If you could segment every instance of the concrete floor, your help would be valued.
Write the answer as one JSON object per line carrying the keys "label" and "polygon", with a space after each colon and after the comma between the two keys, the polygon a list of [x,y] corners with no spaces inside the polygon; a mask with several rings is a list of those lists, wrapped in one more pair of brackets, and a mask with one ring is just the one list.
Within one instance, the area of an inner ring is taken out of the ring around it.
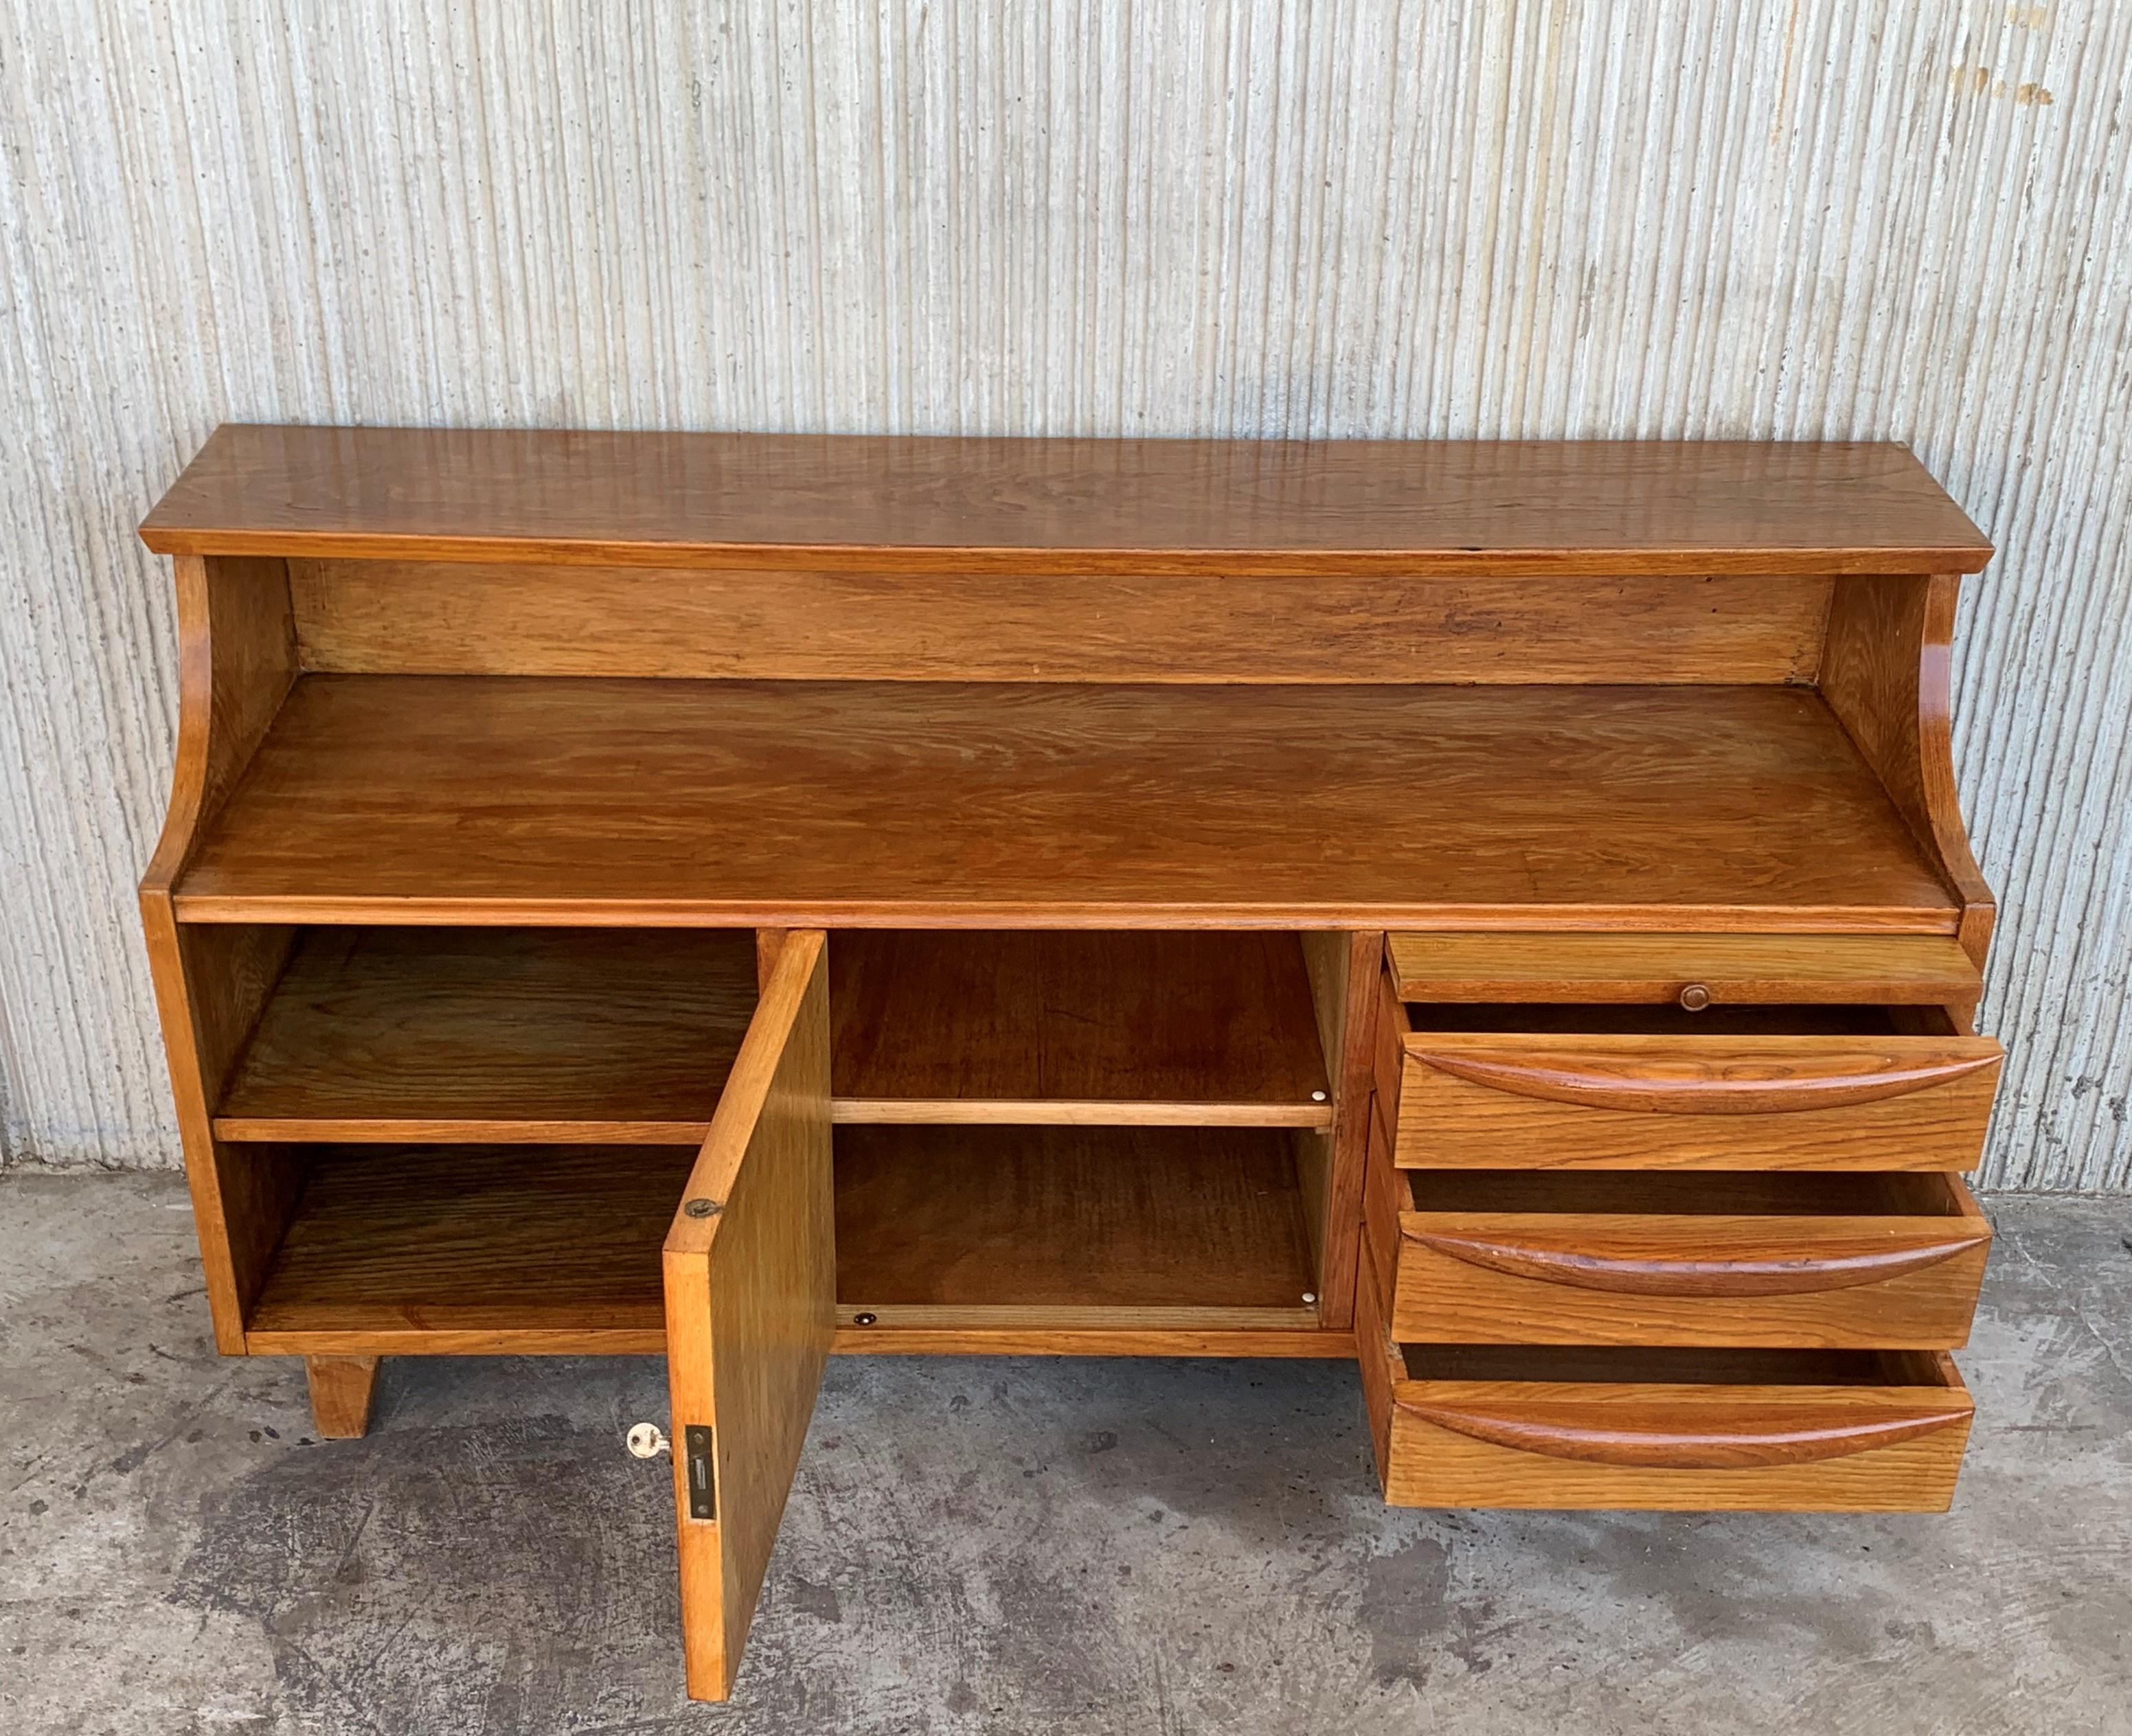
{"label": "concrete floor", "polygon": [[2097,1732],[2132,1729],[2132,1202],[1996,1201],[2000,1239],[1966,1370],[1980,1417],[1952,1517],[1536,1515],[1387,1512],[1376,1498],[1351,1364],[884,1359],[833,1364],[733,1704],[691,1708],[680,1695],[668,1470],[624,1455],[624,1427],[665,1412],[661,1365],[650,1360],[388,1363],[368,1439],[315,1443],[296,1364],[214,1357],[184,1195],[173,1177],[13,1175],[0,1184],[0,1731],[31,1733],[1091,1731],[1125,1733],[1480,1732]]}

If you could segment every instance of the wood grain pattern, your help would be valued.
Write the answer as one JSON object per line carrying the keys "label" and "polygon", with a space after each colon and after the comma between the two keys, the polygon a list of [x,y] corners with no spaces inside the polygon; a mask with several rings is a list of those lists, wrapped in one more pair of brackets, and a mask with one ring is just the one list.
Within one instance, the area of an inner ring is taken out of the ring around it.
{"label": "wood grain pattern", "polygon": [[[1317,1315],[1302,1297],[1317,1289],[1297,1177],[1287,1139],[1279,1130],[1236,1129],[880,1127],[843,1129],[837,1139],[838,1298],[843,1306],[880,1312],[913,1308],[1116,1309],[1118,1328],[1161,1323],[1138,1318],[1147,1310],[1281,1309],[1284,1325],[1314,1326]],[[1029,1315],[997,1325],[1039,1324]]]}
{"label": "wood grain pattern", "polygon": [[306,1375],[315,1429],[319,1436],[327,1439],[357,1438],[367,1431],[381,1360],[375,1356],[315,1355],[305,1358]]}
{"label": "wood grain pattern", "polygon": [[1149,1100],[1117,1097],[1104,1099],[957,1099],[838,1098],[833,1100],[833,1120],[837,1125],[1135,1126],[1282,1128],[1322,1133],[1331,1115],[1325,1104],[1289,1105],[1228,1101],[1205,1102],[1185,1099]]}
{"label": "wood grain pattern", "polygon": [[158,553],[230,553],[616,564],[863,565],[874,570],[1016,572],[1040,554],[1084,571],[1467,573],[1510,569],[1613,575],[1977,570],[1991,548],[1904,448],[1868,444],[1130,440],[357,429],[225,425],[217,430],[141,527]]}
{"label": "wood grain pattern", "polygon": [[[1337,1081],[1344,1057],[1344,1030],[1350,947],[1346,935],[1320,931],[1299,936],[1319,1048],[1328,1074]],[[1328,1240],[1344,1226],[1335,1225],[1332,1197],[1336,1155],[1333,1135],[1338,1104],[1328,1086],[1326,1124],[1323,1131],[1295,1134],[1293,1147],[1313,1268],[1322,1278],[1328,1268]],[[1323,1290],[1317,1292],[1321,1310],[1326,1303]]]}
{"label": "wood grain pattern", "polygon": [[1408,1001],[1450,1002],[1673,1004],[1691,985],[1706,989],[1712,1005],[1856,1003],[1908,1005],[1974,1001],[1981,983],[1976,967],[1952,935],[1562,933],[1444,932],[1390,935],[1387,952],[1397,994]]}
{"label": "wood grain pattern", "polygon": [[179,912],[191,920],[783,923],[1181,927],[1592,926],[1951,932],[1953,906],[1858,754],[1812,692],[1777,688],[1164,688],[308,676],[300,682],[178,891]]}
{"label": "wood grain pattern", "polygon": [[1374,1303],[1380,1322],[1389,1322],[1395,1308],[1395,1280],[1399,1272],[1402,1215],[1417,1208],[1409,1173],[1395,1168],[1390,1132],[1373,1102],[1370,1117],[1361,1216],[1361,1258],[1358,1263],[1358,1283],[1374,1280],[1383,1286]]}
{"label": "wood grain pattern", "polygon": [[[1506,1369],[1525,1364],[1547,1370],[1532,1379],[1443,1376],[1431,1369],[1432,1352],[1411,1349],[1388,1370],[1387,1499],[1400,1505],[1823,1511],[1942,1511],[1950,1503],[1973,1406],[1944,1354],[1923,1369],[1876,1353],[1673,1352],[1719,1360],[1658,1380],[1560,1378],[1579,1365],[1604,1369],[1617,1352],[1577,1350],[1549,1354],[1520,1349],[1499,1353]],[[1837,1355],[1875,1360],[1860,1374],[1788,1359]]]}
{"label": "wood grain pattern", "polygon": [[1959,1180],[1942,1174],[1395,1173],[1385,1166],[1371,1178],[1370,1240],[1390,1283],[1386,1319],[1401,1342],[1952,1348],[1966,1342],[1990,1243],[1990,1226]]}
{"label": "wood grain pattern", "polygon": [[2003,1052],[1982,1038],[1891,1036],[1870,1042],[1847,1036],[1694,1037],[1423,1033],[1407,1036],[1395,1134],[1396,1160],[1403,1167],[1966,1169],[1978,1162]]}
{"label": "wood grain pattern", "polygon": [[1935,577],[1885,576],[1846,581],[1838,587],[1830,616],[1820,690],[1888,790],[1962,906],[1959,937],[1973,963],[1982,965],[1995,916],[1994,900],[1970,850],[1955,784],[1951,747],[1950,664],[1958,582],[1953,568]]}
{"label": "wood grain pattern", "polygon": [[1348,1359],[1356,1355],[1356,1337],[1351,1331],[1314,1328],[1307,1323],[1298,1326],[1198,1328],[1112,1328],[1094,1326],[1068,1328],[977,1326],[931,1327],[886,1325],[840,1328],[831,1346],[834,1354],[977,1355]]}
{"label": "wood grain pattern", "polygon": [[353,1146],[306,1151],[309,1179],[247,1324],[245,1348],[255,1353],[347,1354],[526,1353],[569,1349],[657,1349],[662,1313],[657,1248],[689,1170],[692,1148]]}
{"label": "wood grain pattern", "polygon": [[[722,1700],[730,1693],[813,1410],[835,1323],[836,1246],[829,1113],[830,1037],[824,936],[801,931],[787,936],[667,1234],[663,1252],[684,1638],[689,1697]],[[692,1425],[712,1429],[715,1516],[693,1515],[684,1442]]]}
{"label": "wood grain pattern", "polygon": [[1741,1225],[1717,1221],[1708,1240],[1692,1247],[1682,1245],[1676,1225],[1620,1220],[1539,1229],[1496,1224],[1445,1223],[1420,1226],[1408,1235],[1409,1242],[1426,1254],[1509,1276],[1608,1293],[1649,1297],[1764,1297],[1822,1292],[1885,1283],[1934,1268],[1962,1254],[1981,1251],[1986,1236],[1938,1227],[1928,1240],[1898,1245],[1879,1224],[1806,1219]]}
{"label": "wood grain pattern", "polygon": [[[1437,1347],[1401,1348],[1387,1333],[1377,1301],[1383,1291],[1366,1243],[1364,1280],[1357,1290],[1357,1350],[1366,1409],[1388,1503],[1418,1506],[1832,1511],[1942,1511],[1950,1504],[1968,1431],[1970,1399],[1945,1353]],[[1424,1419],[1429,1407],[1471,1417],[1520,1406],[1516,1420],[1544,1433],[1552,1421],[1558,1446],[1567,1434],[1631,1436],[1652,1455],[1675,1442],[1683,1458],[1724,1430],[1755,1427],[1757,1407],[1783,1407],[1783,1430],[1812,1441],[1818,1431],[1859,1444],[1858,1430],[1913,1425],[1903,1437],[1838,1456],[1771,1464],[1627,1465],[1594,1462],[1482,1439]]]}
{"label": "wood grain pattern", "polygon": [[1368,1236],[1365,1236],[1361,1252],[1361,1269],[1356,1291],[1355,1331],[1359,1379],[1376,1468],[1388,1501],[1391,1499],[1394,1393],[1406,1377],[1404,1360],[1386,1326],[1383,1298],[1389,1295],[1389,1278]]}
{"label": "wood grain pattern", "polygon": [[1769,1350],[1737,1347],[1575,1346],[1410,1345],[1401,1347],[1409,1379],[1496,1384],[1635,1384],[1676,1387],[1715,1384],[1760,1389],[1764,1398],[1776,1398],[1782,1387],[1815,1385],[1856,1393],[1877,1388],[1927,1386],[1948,1391],[1955,1383],[1952,1360],[1940,1352],[1876,1348]]}
{"label": "wood grain pattern", "polygon": [[1472,1383],[1443,1383],[1430,1396],[1405,1401],[1400,1408],[1417,1421],[1480,1442],[1585,1465],[1643,1470],[1725,1470],[1810,1465],[1869,1452],[1968,1422],[1968,1406],[1926,1407],[1900,1399],[1859,1398],[1839,1407],[1815,1396],[1771,1404],[1719,1388],[1707,1403],[1684,1404],[1663,1392],[1532,1398],[1474,1391]]}
{"label": "wood grain pattern", "polygon": [[838,1122],[977,1122],[1328,1127],[1333,1114],[1301,946],[1290,933],[862,931],[840,936],[832,954],[834,1111]]}
{"label": "wood grain pattern", "polygon": [[368,1324],[337,1324],[330,1310],[319,1310],[299,1325],[247,1333],[245,1355],[389,1356],[661,1355],[667,1346],[663,1320],[652,1304],[617,1302],[614,1307],[566,1307],[548,1311],[547,1324],[528,1311],[492,1327],[412,1324],[372,1312],[363,1316]]}
{"label": "wood grain pattern", "polygon": [[280,561],[186,558],[175,562],[180,699],[177,749],[164,827],[139,888],[139,906],[171,1083],[217,1349],[228,1355],[242,1350],[245,1317],[292,1209],[300,1172],[276,1152],[232,1152],[213,1136],[211,1108],[287,953],[288,933],[271,924],[212,938],[181,933],[172,892],[178,878],[270,726],[298,672],[285,564]]}
{"label": "wood grain pattern", "polygon": [[300,1155],[280,1144],[233,1145],[214,1134],[209,1110],[241,1053],[285,966],[295,930],[276,925],[178,926],[171,918],[168,893],[143,893],[142,909],[165,1024],[166,1043],[218,1349],[233,1355],[242,1348],[243,1316],[257,1295],[293,1211],[305,1173]]}
{"label": "wood grain pattern", "polygon": [[758,928],[755,931],[756,976],[758,992],[767,988],[789,930],[777,928]]}
{"label": "wood grain pattern", "polygon": [[1387,1138],[1393,1136],[1400,1125],[1401,1087],[1405,1069],[1405,1044],[1413,1033],[1408,1009],[1399,998],[1388,969],[1379,968],[1374,973],[1376,983],[1376,1006],[1372,1042],[1372,1082],[1374,1112],[1381,1120]]}
{"label": "wood grain pattern", "polygon": [[324,672],[858,680],[915,679],[1108,682],[1812,682],[1819,669],[1832,579],[1757,576],[1621,578],[1361,577],[1337,572],[1252,579],[1214,575],[801,572],[302,559],[290,562],[291,591],[304,666]]}
{"label": "wood grain pattern", "polygon": [[[832,1355],[958,1355],[1340,1359],[1355,1355],[1354,1334],[1316,1327],[1314,1311],[1304,1311],[1305,1317],[1295,1324],[1121,1327],[1100,1325],[959,1326],[840,1327],[831,1342]],[[667,1345],[664,1321],[647,1312],[632,1324],[507,1327],[501,1329],[310,1328],[300,1332],[261,1334],[251,1347],[253,1354],[514,1355],[665,1355]],[[1297,1311],[1234,1311],[1221,1317],[1230,1321],[1292,1321]]]}
{"label": "wood grain pattern", "polygon": [[747,931],[356,928],[305,929],[218,1108],[214,1129],[223,1140],[683,1144],[701,1142],[756,1004],[755,941]]}
{"label": "wood grain pattern", "polygon": [[868,1332],[924,1331],[943,1335],[958,1331],[993,1334],[1018,1331],[1064,1341],[1076,1334],[1098,1333],[1117,1336],[1164,1332],[1179,1334],[1252,1333],[1261,1338],[1279,1331],[1315,1332],[1318,1329],[1318,1311],[1312,1306],[1204,1306],[1187,1304],[1043,1303],[872,1304],[862,1301],[838,1305],[839,1330],[848,1329],[854,1342]]}
{"label": "wood grain pattern", "polygon": [[1301,937],[1323,1050],[1332,1077],[1333,1122],[1328,1137],[1298,1136],[1299,1174],[1313,1216],[1313,1244],[1318,1273],[1320,1320],[1335,1330],[1351,1326],[1375,1055],[1375,1023],[1384,946],[1381,932],[1312,933]]}
{"label": "wood grain pattern", "polygon": [[1959,1082],[1998,1064],[1996,1050],[1979,1039],[1958,1039],[1944,1049],[1925,1044],[1844,1046],[1808,1038],[1779,1047],[1773,1042],[1736,1044],[1721,1038],[1696,1042],[1687,1050],[1673,1037],[1621,1037],[1582,1049],[1553,1038],[1537,1043],[1508,1038],[1492,1043],[1460,1033],[1430,1033],[1408,1041],[1408,1058],[1446,1076],[1505,1093],[1571,1105],[1692,1115],[1803,1113],[1880,1102]]}
{"label": "wood grain pattern", "polygon": [[271,559],[187,558],[173,563],[179,625],[180,721],[172,791],[163,830],[142,880],[142,894],[167,892],[175,883],[199,837],[244,770],[300,671],[285,563]]}
{"label": "wood grain pattern", "polygon": [[1417,1003],[1403,1007],[1409,1031],[1429,1037],[1446,1032],[1513,1036],[1548,1034],[1573,1040],[1588,1037],[1669,1038],[1691,1049],[1705,1042],[1721,1045],[1737,1039],[1808,1037],[1880,1040],[1894,1035],[1951,1037],[1961,1034],[1942,1006],[1879,1006],[1842,1003],[1717,1005],[1693,1013],[1675,1004]]}

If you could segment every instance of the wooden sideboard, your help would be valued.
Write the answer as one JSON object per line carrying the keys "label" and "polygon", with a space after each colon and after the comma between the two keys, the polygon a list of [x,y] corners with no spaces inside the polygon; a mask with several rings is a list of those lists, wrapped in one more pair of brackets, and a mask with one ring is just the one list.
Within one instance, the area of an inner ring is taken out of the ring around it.
{"label": "wooden sideboard", "polygon": [[218,430],[142,527],[176,565],[184,693],[173,799],[141,894],[218,1347],[306,1358],[319,1430],[360,1434],[381,1356],[540,1352],[665,1355],[689,1691],[727,1693],[831,1351],[1357,1357],[1388,1500],[1445,1505],[1898,1509],[1948,1503],[1971,1414],[1948,1350],[1965,1341],[1990,1231],[1957,1173],[1977,1162],[2000,1055],[1971,1025],[1994,909],[1966,844],[1948,759],[1947,660],[1957,583],[1991,550],[1907,450],[1879,444],[1251,443],[231,428]]}

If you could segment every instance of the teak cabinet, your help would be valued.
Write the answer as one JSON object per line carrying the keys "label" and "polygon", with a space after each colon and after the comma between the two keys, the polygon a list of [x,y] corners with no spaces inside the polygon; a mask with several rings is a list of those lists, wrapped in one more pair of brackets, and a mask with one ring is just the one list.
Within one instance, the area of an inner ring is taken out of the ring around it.
{"label": "teak cabinet", "polygon": [[142,527],[176,564],[184,698],[172,807],[141,893],[219,1348],[305,1357],[320,1431],[359,1434],[382,1355],[664,1351],[690,1692],[729,1691],[828,1354],[843,1350],[1356,1357],[1388,1500],[1526,1507],[1939,1508],[1950,1500],[1971,1408],[1947,1350],[1965,1341],[1990,1231],[1958,1174],[1977,1162],[2000,1052],[1971,1025],[1994,909],[1966,846],[1949,769],[1947,669],[1957,584],[1990,549],[1906,450],[1884,445],[1020,441],[224,427]]}

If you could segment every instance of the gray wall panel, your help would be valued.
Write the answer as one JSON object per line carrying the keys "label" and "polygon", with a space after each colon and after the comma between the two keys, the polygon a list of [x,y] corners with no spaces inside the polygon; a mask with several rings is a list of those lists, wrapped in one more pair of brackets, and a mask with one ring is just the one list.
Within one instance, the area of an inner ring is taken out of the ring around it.
{"label": "gray wall panel", "polygon": [[2132,7],[1697,0],[1434,7],[1414,0],[1102,4],[438,5],[353,0],[164,7],[146,0],[0,0],[0,992],[8,1151],[19,1161],[165,1165],[177,1157],[130,890],[159,822],[172,745],[175,652],[167,576],[132,541],[132,524],[218,420],[1247,434],[1862,436],[1909,439],[2002,548],[1964,603],[1957,666],[1959,774],[1982,861],[2006,906],[1984,1016],[2014,1049],[1986,1177],[2057,1190],[2132,1188]]}

